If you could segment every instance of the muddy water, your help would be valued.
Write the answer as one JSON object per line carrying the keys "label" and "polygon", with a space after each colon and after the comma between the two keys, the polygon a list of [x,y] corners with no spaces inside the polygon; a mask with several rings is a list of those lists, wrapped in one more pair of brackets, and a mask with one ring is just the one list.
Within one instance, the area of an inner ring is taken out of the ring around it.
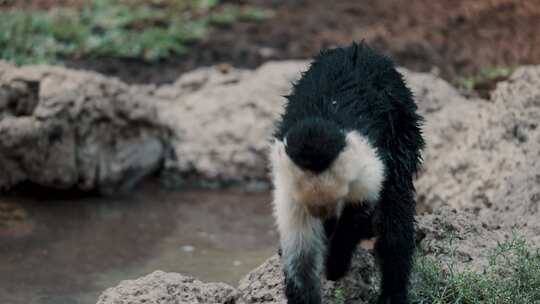
{"label": "muddy water", "polygon": [[199,190],[181,191],[170,191],[147,185],[129,195],[105,198],[101,197],[66,198],[0,197],[0,203],[13,209],[19,220],[6,226],[0,225],[0,303],[25,304],[64,304],[95,303],[100,292],[124,279],[135,278],[157,269],[179,272],[191,275],[207,281],[222,281],[235,285],[242,276],[275,252],[277,239],[271,216],[270,197],[269,193],[247,193],[233,190],[212,192]]}

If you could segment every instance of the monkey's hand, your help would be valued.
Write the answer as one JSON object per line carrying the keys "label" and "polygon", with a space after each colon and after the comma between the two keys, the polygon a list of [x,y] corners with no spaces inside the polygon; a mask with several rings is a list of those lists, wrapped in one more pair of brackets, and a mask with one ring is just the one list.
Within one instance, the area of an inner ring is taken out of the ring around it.
{"label": "monkey's hand", "polygon": [[327,262],[325,271],[327,280],[333,281],[337,281],[341,279],[341,278],[345,276],[350,267],[350,259],[328,259]]}

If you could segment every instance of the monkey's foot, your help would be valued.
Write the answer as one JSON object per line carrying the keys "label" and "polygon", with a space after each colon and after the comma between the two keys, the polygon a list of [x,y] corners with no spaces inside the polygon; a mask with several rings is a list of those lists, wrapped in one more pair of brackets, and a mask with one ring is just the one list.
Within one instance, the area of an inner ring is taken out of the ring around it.
{"label": "monkey's foot", "polygon": [[349,269],[350,265],[350,259],[344,259],[330,258],[327,260],[325,272],[326,272],[326,279],[332,281],[337,281],[342,278],[346,275]]}

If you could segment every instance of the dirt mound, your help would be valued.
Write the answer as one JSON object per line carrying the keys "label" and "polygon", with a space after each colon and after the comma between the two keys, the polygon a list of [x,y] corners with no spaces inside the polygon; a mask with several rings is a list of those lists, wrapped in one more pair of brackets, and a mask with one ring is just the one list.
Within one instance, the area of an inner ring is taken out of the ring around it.
{"label": "dirt mound", "polygon": [[0,165],[5,169],[0,174],[0,189],[8,189],[25,182],[56,189],[98,190],[107,193],[132,188],[141,178],[162,168],[168,183],[178,184],[194,180],[198,183],[209,182],[220,184],[253,180],[266,180],[266,148],[274,120],[280,111],[284,95],[290,90],[290,85],[305,68],[306,62],[280,62],[267,64],[254,71],[238,70],[227,67],[201,69],[185,75],[172,85],[156,86],[129,86],[114,78],[108,78],[98,74],[44,66],[30,66],[18,68],[0,62],[0,148]]}
{"label": "dirt mound", "polygon": [[177,131],[177,140],[173,143],[177,157],[176,165],[184,179],[192,177],[209,181],[232,182],[267,179],[266,160],[266,151],[275,119],[280,112],[284,100],[283,96],[289,92],[291,82],[295,81],[306,67],[307,62],[284,61],[268,63],[253,71],[225,68],[213,68],[201,69],[184,75],[173,84],[160,87],[153,93],[158,97],[170,100],[170,104],[163,108],[160,119],[173,130]]}
{"label": "dirt mound", "polygon": [[129,189],[143,177],[157,170],[161,165],[166,149],[167,130],[158,124],[156,107],[144,95],[132,93],[129,87],[116,79],[110,79],[98,74],[72,71],[61,68],[38,66],[18,68],[0,62],[0,168],[0,189],[8,189],[25,181],[49,188],[60,189],[98,190],[105,193]]}
{"label": "dirt mound", "polygon": [[[323,303],[338,303],[343,300],[350,301],[357,303],[369,303],[369,301],[377,292],[377,272],[374,259],[370,252],[363,250],[357,250],[354,255],[351,270],[348,275],[338,282],[334,282],[323,280]],[[285,303],[285,302],[282,267],[279,256],[275,255],[245,277],[240,281],[238,289],[245,303]]]}
{"label": "dirt mound", "polygon": [[428,146],[426,150],[425,172],[418,178],[417,185],[420,204],[431,210],[436,210],[442,206],[447,205],[457,208],[471,209],[490,225],[521,228],[535,232],[530,236],[538,240],[540,229],[537,219],[540,200],[540,132],[537,125],[540,120],[540,91],[538,87],[540,80],[540,67],[525,67],[517,70],[508,81],[499,84],[489,100],[457,98],[450,100],[431,112],[425,114],[427,120],[425,128]]}
{"label": "dirt mound", "polygon": [[134,280],[123,281],[117,287],[106,290],[99,298],[97,304],[141,304],[145,303],[180,304],[204,304],[208,303],[225,304],[234,304],[239,297],[238,293],[234,288],[223,283],[204,283],[193,278],[174,273],[167,273],[160,271],[156,271],[144,277]]}

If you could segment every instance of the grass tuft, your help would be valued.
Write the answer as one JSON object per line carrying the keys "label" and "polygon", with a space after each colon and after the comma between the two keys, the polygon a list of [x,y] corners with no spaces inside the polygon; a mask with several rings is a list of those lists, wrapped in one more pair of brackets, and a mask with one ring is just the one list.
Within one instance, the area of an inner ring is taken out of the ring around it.
{"label": "grass tuft", "polygon": [[411,298],[413,303],[422,304],[474,304],[478,303],[495,304],[540,304],[540,252],[531,248],[523,239],[517,238],[512,241],[501,244],[491,253],[488,267],[481,273],[469,271],[457,271],[455,265],[442,265],[430,257],[417,257],[412,282]]}
{"label": "grass tuft", "polygon": [[343,289],[339,287],[335,289],[334,294],[334,304],[345,304],[346,300],[345,297],[345,293]]}
{"label": "grass tuft", "polygon": [[154,0],[150,1],[134,0],[115,1],[111,0],[88,1],[82,8],[55,8],[49,11],[18,11],[14,10],[0,11],[0,58],[17,64],[38,63],[59,63],[66,58],[97,57],[135,58],[151,62],[177,55],[185,54],[193,42],[205,37],[211,26],[227,25],[239,21],[257,22],[272,16],[267,11],[256,8],[236,5],[219,5],[219,0]]}
{"label": "grass tuft", "polygon": [[466,91],[472,91],[482,87],[491,82],[500,80],[505,79],[513,72],[513,69],[508,67],[494,67],[482,69],[477,75],[467,77],[459,77],[456,81],[456,85],[460,88]]}

